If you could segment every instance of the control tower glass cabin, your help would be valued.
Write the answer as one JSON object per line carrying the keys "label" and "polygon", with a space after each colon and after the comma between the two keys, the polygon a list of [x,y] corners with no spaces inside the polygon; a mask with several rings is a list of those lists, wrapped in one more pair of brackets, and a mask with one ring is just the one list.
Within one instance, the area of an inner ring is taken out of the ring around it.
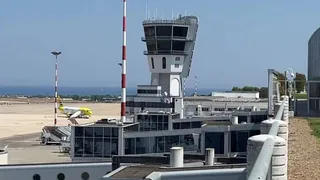
{"label": "control tower glass cabin", "polygon": [[144,53],[147,57],[150,73],[151,71],[151,85],[161,86],[162,94],[166,94],[169,96],[182,97],[182,79],[188,77],[190,72],[193,53],[198,27],[198,19],[194,16],[180,16],[179,18],[171,20],[147,20],[143,21],[143,25],[145,37],[142,37],[142,41],[146,43],[147,49]]}

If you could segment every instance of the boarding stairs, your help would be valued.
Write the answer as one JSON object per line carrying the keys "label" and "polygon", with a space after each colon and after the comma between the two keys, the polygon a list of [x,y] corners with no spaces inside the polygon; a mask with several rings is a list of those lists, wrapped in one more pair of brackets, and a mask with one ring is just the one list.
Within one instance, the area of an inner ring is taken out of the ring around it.
{"label": "boarding stairs", "polygon": [[45,126],[44,128],[43,126],[41,137],[41,144],[50,145],[50,144],[54,144],[61,145],[61,141],[63,140],[67,142],[69,141],[70,142],[71,131],[71,127],[69,126]]}

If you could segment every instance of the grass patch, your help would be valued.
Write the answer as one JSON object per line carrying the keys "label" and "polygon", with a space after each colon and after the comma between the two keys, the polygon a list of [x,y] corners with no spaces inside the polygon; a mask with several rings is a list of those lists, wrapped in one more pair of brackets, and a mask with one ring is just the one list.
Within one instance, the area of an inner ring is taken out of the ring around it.
{"label": "grass patch", "polygon": [[320,118],[308,118],[307,121],[308,119],[309,126],[310,126],[312,130],[312,134],[318,138],[320,139]]}
{"label": "grass patch", "polygon": [[306,94],[295,94],[296,99],[307,99],[308,95]]}

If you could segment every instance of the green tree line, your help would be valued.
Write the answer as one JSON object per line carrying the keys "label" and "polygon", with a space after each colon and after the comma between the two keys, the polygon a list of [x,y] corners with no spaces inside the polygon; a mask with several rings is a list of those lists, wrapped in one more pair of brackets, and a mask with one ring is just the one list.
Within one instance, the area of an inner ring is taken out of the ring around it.
{"label": "green tree line", "polygon": [[[232,90],[234,92],[259,92],[260,99],[261,98],[267,98],[268,96],[268,87],[259,87],[249,86],[248,86],[241,87],[233,87]],[[296,93],[299,93],[304,92],[306,85],[306,78],[305,74],[300,73],[296,73],[296,77],[294,79]],[[288,80],[288,78],[285,78],[285,75],[280,73],[278,77],[278,78],[280,84],[279,86],[280,94],[283,95],[285,94],[285,80]],[[289,92],[289,83],[287,83],[287,95]],[[293,87],[294,89],[294,84]]]}
{"label": "green tree line", "polygon": [[258,88],[260,87],[248,86],[243,86],[245,87],[240,88],[242,87],[233,87],[231,91],[234,92],[259,92],[259,97],[262,98],[268,98],[268,87],[262,87]]}

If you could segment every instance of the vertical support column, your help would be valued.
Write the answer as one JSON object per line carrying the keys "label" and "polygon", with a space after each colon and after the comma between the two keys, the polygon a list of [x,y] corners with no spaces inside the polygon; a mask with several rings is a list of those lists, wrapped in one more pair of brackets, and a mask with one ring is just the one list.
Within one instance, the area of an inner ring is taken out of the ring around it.
{"label": "vertical support column", "polygon": [[201,150],[200,148],[201,154],[204,154],[205,152],[205,132],[201,132],[201,139],[200,144],[201,142],[200,146]]}
{"label": "vertical support column", "polygon": [[[286,157],[286,153],[285,140],[282,138],[277,136],[265,135],[255,135],[257,136],[253,136],[248,139],[247,148],[247,176],[248,178],[253,168],[260,153],[269,153],[273,151],[272,154],[271,161],[269,169],[271,177],[266,178],[268,179],[287,180],[287,174],[286,170],[287,168]],[[268,138],[272,138],[275,142],[273,150],[272,149],[267,149],[269,148],[264,149],[263,148],[264,152],[261,152],[263,144],[265,143]],[[262,164],[266,164],[268,162],[257,162]]]}
{"label": "vertical support column", "polygon": [[224,155],[228,155],[229,153],[229,140],[230,126],[228,126],[228,131],[224,132]]}
{"label": "vertical support column", "polygon": [[[172,116],[171,115],[167,115],[168,117],[168,130],[173,130],[173,125]],[[166,115],[165,114],[165,116],[166,116]]]}
{"label": "vertical support column", "polygon": [[186,83],[186,78],[183,78],[183,97],[185,97]]}
{"label": "vertical support column", "polygon": [[184,161],[184,156],[183,147],[172,147],[170,150],[170,167],[183,167]]}
{"label": "vertical support column", "polygon": [[247,117],[247,123],[251,123],[251,115],[250,115],[248,116]]}
{"label": "vertical support column", "polygon": [[126,120],[126,0],[123,0],[123,38],[122,55],[122,80],[121,84],[122,88],[121,99],[121,122],[125,122]]}
{"label": "vertical support column", "polygon": [[119,124],[120,127],[118,129],[118,155],[119,155],[123,156],[124,154],[124,145],[125,147],[124,138],[124,129],[122,125],[123,124]]}
{"label": "vertical support column", "polygon": [[205,165],[209,165],[210,166],[214,165],[215,151],[215,149],[213,148],[207,148],[205,151]]}
{"label": "vertical support column", "polygon": [[57,122],[57,115],[58,103],[57,101],[58,95],[57,91],[58,93],[58,62],[57,57],[56,55],[55,68],[55,102],[54,117],[54,126],[56,126]]}
{"label": "vertical support column", "polygon": [[197,90],[197,76],[195,76],[195,89],[194,96],[197,96],[198,95]]}

